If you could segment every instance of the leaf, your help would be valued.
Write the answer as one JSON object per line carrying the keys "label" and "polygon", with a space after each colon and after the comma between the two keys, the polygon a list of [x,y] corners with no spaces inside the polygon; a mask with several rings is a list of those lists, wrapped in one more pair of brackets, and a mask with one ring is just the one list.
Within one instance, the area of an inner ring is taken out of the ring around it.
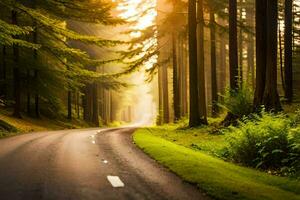
{"label": "leaf", "polygon": [[278,153],[282,153],[285,152],[279,149],[276,149],[272,151],[272,154]]}

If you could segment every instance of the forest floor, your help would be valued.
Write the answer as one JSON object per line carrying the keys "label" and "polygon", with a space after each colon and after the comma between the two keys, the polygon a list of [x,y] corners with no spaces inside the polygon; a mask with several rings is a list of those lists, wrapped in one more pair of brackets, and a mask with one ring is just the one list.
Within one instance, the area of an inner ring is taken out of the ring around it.
{"label": "forest floor", "polygon": [[135,143],[148,154],[153,158],[181,177],[186,181],[197,185],[202,190],[210,196],[217,199],[251,199],[255,200],[266,199],[278,200],[285,199],[300,199],[300,180],[283,177],[274,176],[267,173],[237,165],[233,163],[224,161],[225,148],[227,144],[225,136],[217,132],[213,126],[211,126],[195,129],[184,129],[174,125],[169,125],[161,127],[139,129],[133,136]]}
{"label": "forest floor", "polygon": [[5,110],[0,110],[0,138],[8,137],[26,133],[35,132],[47,131],[52,130],[73,129],[78,128],[85,128],[89,127],[89,125],[79,120],[74,120],[70,121],[57,119],[56,120],[43,117],[42,117],[38,119],[32,118],[25,115],[23,115],[22,119],[18,119],[11,116],[10,112],[9,112]]}

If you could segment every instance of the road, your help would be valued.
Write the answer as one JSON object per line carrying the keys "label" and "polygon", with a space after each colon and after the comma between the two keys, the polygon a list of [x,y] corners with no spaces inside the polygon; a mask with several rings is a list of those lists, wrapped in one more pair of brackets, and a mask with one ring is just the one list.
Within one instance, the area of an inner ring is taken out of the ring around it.
{"label": "road", "polygon": [[[96,200],[100,199],[133,200],[154,199],[152,200],[169,199],[189,200],[198,199],[200,200],[208,198],[203,195],[193,186],[182,181],[175,175],[151,159],[135,146],[131,138],[134,128],[121,128],[119,129],[101,129],[69,130],[26,134],[15,137],[0,140],[0,200],[37,200],[41,199],[50,200]],[[124,184],[124,187],[114,188],[107,178],[109,175],[114,176],[118,176]]]}

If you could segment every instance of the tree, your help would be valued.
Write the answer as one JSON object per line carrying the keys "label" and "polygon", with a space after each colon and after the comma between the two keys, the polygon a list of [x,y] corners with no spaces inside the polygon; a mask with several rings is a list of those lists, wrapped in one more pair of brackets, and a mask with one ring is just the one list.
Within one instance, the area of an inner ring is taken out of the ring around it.
{"label": "tree", "polygon": [[293,98],[293,46],[292,41],[293,35],[292,31],[293,11],[293,0],[285,0],[285,15],[284,19],[285,23],[284,36],[284,69],[285,81],[284,79],[285,85],[285,97],[287,100],[287,102],[291,103]]}
{"label": "tree", "polygon": [[[17,118],[21,118],[21,88],[19,67],[20,63],[19,64],[20,57],[19,48],[17,44],[14,44],[13,47],[14,66],[13,71],[13,77],[14,95],[14,107],[13,116]],[[11,14],[12,18],[12,24],[14,25],[18,25],[18,14],[16,10],[12,10]],[[17,39],[16,35],[15,38]]]}
{"label": "tree", "polygon": [[217,76],[216,51],[216,30],[215,23],[216,25],[215,18],[215,14],[212,8],[211,7],[210,14],[210,30],[211,48],[211,85],[212,85],[211,89],[212,101],[212,116],[215,117],[217,116],[218,112],[218,93],[217,80]]}
{"label": "tree", "polygon": [[[196,61],[197,66],[197,70],[196,72],[198,76],[199,77],[194,79],[197,83],[198,91],[198,100],[199,102],[197,107],[199,112],[199,116],[198,123],[203,124],[207,124],[207,119],[206,98],[206,94],[205,87],[206,89],[205,80],[205,76],[204,55],[204,18],[203,14],[204,10],[203,4],[203,0],[199,0],[197,6],[197,19],[198,23],[196,31],[197,35],[196,40],[197,47],[196,50],[196,54],[198,57]],[[190,71],[190,80],[191,78],[191,74],[191,70]],[[189,51],[193,51],[190,48]],[[191,93],[190,91],[190,95],[191,97]]]}
{"label": "tree", "polygon": [[266,13],[267,9],[267,0],[256,0],[256,83],[254,99],[254,110],[256,111],[261,108],[260,107],[262,104],[263,97],[265,89],[266,73],[266,59],[267,37],[267,17]]}
{"label": "tree", "polygon": [[278,93],[277,86],[277,45],[278,43],[277,38],[277,34],[278,28],[277,30],[278,22],[278,0],[267,0],[267,40],[266,63],[266,82],[264,94],[262,103],[268,111],[277,111],[281,110],[281,106]]}
{"label": "tree", "polygon": [[[197,53],[197,30],[196,7],[196,0],[189,0],[188,9],[188,18],[189,40],[189,67],[190,73],[189,71],[190,81],[189,87],[190,93],[190,108],[189,127],[196,127],[205,123],[206,123],[206,116],[204,115],[200,116],[201,107],[203,108],[203,101],[205,99],[205,95],[203,96],[199,96],[199,91],[201,91],[201,94],[205,93],[205,89],[203,80],[204,74],[204,68],[197,70],[198,66]],[[198,19],[202,19],[201,18],[201,12],[203,14],[203,1],[198,1]],[[198,89],[198,87],[201,83],[201,88]],[[199,97],[202,101],[199,103]],[[201,77],[198,77],[200,73]],[[202,32],[199,30],[200,34]],[[199,38],[200,40],[204,38]],[[204,114],[203,109],[202,112]],[[201,102],[202,105],[200,106]],[[201,58],[198,59],[201,60]],[[200,14],[199,13],[200,10]]]}
{"label": "tree", "polygon": [[229,55],[230,75],[230,89],[233,90],[237,90],[239,86],[239,74],[238,65],[238,54],[237,35],[237,0],[229,0]]}

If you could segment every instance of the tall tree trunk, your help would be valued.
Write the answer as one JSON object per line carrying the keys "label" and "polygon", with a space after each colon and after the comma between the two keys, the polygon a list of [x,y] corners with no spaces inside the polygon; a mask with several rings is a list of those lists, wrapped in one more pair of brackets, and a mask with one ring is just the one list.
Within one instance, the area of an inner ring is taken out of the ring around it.
{"label": "tall tree trunk", "polygon": [[1,90],[0,93],[1,91],[0,97],[2,100],[6,98],[6,92],[7,94],[6,85],[6,55],[7,57],[6,50],[6,46],[3,46],[2,49],[2,55],[1,66],[2,64],[1,73],[1,79],[3,82],[1,86]]}
{"label": "tall tree trunk", "polygon": [[163,91],[162,87],[163,89],[162,81],[163,83],[162,78],[162,67],[159,67],[158,70],[158,95],[159,99],[158,112],[159,112],[158,114],[157,125],[162,125],[163,123]]}
{"label": "tall tree trunk", "polygon": [[[198,73],[197,66],[198,68],[197,57],[197,38],[196,36],[197,32],[196,11],[196,0],[189,0],[188,8],[188,12],[189,44],[189,58],[190,80],[190,84],[189,88],[190,92],[190,107],[189,126],[191,127],[195,127],[201,125],[200,117],[199,113],[200,107],[199,109],[199,104],[198,97],[199,99],[198,90]],[[202,0],[198,1],[200,2],[201,1],[198,6],[199,8],[202,1]],[[199,60],[201,60],[200,57]]]}
{"label": "tall tree trunk", "polygon": [[[39,89],[37,86],[37,89],[35,91],[35,114],[36,118],[38,118],[40,117],[39,102]],[[36,21],[34,21],[34,25],[35,29],[33,33],[33,43],[37,44],[38,42],[38,34],[37,25]],[[39,83],[38,70],[36,67],[34,70],[34,79],[38,87]],[[38,54],[37,50],[34,50],[33,55],[35,61],[37,61],[38,58]]]}
{"label": "tall tree trunk", "polygon": [[31,115],[31,100],[30,87],[31,89],[30,80],[30,69],[27,69],[26,80],[27,78],[27,114],[30,115]]}
{"label": "tall tree trunk", "polygon": [[172,36],[172,44],[173,68],[173,98],[174,116],[174,121],[177,122],[180,118],[180,102],[179,97],[180,99],[179,90],[179,82],[178,75],[179,77],[178,68],[177,49],[177,38],[176,40],[177,35],[176,35],[175,31],[173,31]]}
{"label": "tall tree trunk", "polygon": [[[14,63],[13,72],[13,76],[14,94],[14,107],[13,116],[19,118],[21,118],[21,89],[20,80],[19,63],[19,48],[17,45],[13,45],[13,57]],[[17,25],[18,25],[17,13],[14,9],[12,12],[12,24]]]}
{"label": "tall tree trunk", "polygon": [[163,94],[163,123],[168,123],[170,122],[169,105],[169,95],[168,76],[168,72],[167,65],[162,67],[162,73]]}
{"label": "tall tree trunk", "polygon": [[[198,54],[197,43],[200,51],[201,48],[197,42],[197,30],[196,7],[196,0],[188,0],[188,17],[189,39],[189,65],[190,73],[189,71],[190,82],[189,86],[190,94],[190,106],[189,127],[196,127],[202,124],[200,113],[200,109],[199,100],[203,100],[203,96],[200,98],[199,93],[198,87],[200,87],[198,80],[198,76],[202,71],[200,73],[200,67],[198,67],[198,63],[197,56],[203,56]],[[202,0],[198,1],[198,11],[201,10],[198,17],[200,25],[198,26],[203,27],[203,20],[200,22],[202,14],[202,20],[203,18],[203,4]],[[199,57],[199,66],[204,59]],[[199,36],[203,33],[201,28],[199,28]],[[198,39],[204,39],[201,37]],[[204,44],[200,44],[201,46]]]}
{"label": "tall tree trunk", "polygon": [[293,0],[285,0],[285,25],[284,44],[285,44],[284,53],[285,78],[285,97],[289,103],[291,103],[293,98],[293,48],[292,41],[293,35],[292,31],[293,13]]}
{"label": "tall tree trunk", "polygon": [[88,85],[86,85],[83,90],[82,102],[83,112],[83,117],[84,121],[89,122],[89,113],[88,98]]}
{"label": "tall tree trunk", "polygon": [[267,39],[266,72],[266,84],[263,99],[263,104],[265,107],[267,111],[277,111],[281,110],[281,106],[277,89],[277,46],[278,42],[277,40],[277,36],[278,9],[278,0],[267,0]]}
{"label": "tall tree trunk", "polygon": [[279,51],[280,69],[281,81],[283,90],[285,91],[286,87],[285,86],[284,71],[283,60],[283,55],[282,40],[281,27],[279,22],[278,26],[279,44]]}
{"label": "tall tree trunk", "polygon": [[[197,6],[197,10],[195,18],[191,25],[195,22],[195,26],[192,31],[197,33],[194,37],[193,35],[195,42],[195,48],[194,46],[191,50],[191,44],[192,40],[189,40],[190,48],[189,47],[190,55],[191,57],[191,54],[197,55],[197,60],[193,61],[197,67],[194,72],[190,71],[190,79],[195,79],[194,80],[197,88],[198,102],[196,102],[197,106],[194,109],[198,108],[198,112],[199,112],[198,116],[199,118],[197,123],[195,124],[207,124],[207,117],[206,98],[205,77],[204,54],[204,27],[203,4],[203,0],[199,0]],[[191,52],[194,47],[195,49],[195,53]],[[195,73],[193,76],[195,77],[191,77],[191,73]],[[190,99],[193,96],[190,91]],[[193,67],[193,66],[190,66],[190,70]],[[191,80],[190,81],[190,88],[191,86]],[[197,23],[197,18],[198,20],[198,26]],[[193,33],[189,32],[191,33],[189,34],[195,34]],[[191,65],[191,61],[190,60],[190,65]],[[192,107],[192,105],[189,106]]]}
{"label": "tall tree trunk", "polygon": [[182,69],[182,105],[182,116],[187,116],[188,112],[188,82],[187,84],[188,76],[188,55],[187,40],[187,36],[188,35],[184,34],[183,41],[183,47],[182,60],[183,64]]}
{"label": "tall tree trunk", "polygon": [[[248,74],[251,74],[247,76],[248,82],[247,80],[248,84],[252,86],[254,90],[255,86],[255,75],[254,68],[255,70],[254,63],[254,38],[252,33],[248,33],[247,36],[248,40],[247,47],[247,62]],[[254,28],[253,19],[253,12],[254,8],[249,6],[247,6],[246,11],[247,22],[247,26],[250,26],[252,31],[253,26]]]}
{"label": "tall tree trunk", "polygon": [[230,75],[230,89],[233,90],[237,90],[239,86],[238,85],[239,79],[238,60],[238,54],[237,35],[237,0],[229,0],[229,55]]}
{"label": "tall tree trunk", "polygon": [[266,13],[267,9],[267,0],[256,0],[256,83],[254,99],[254,109],[255,111],[259,110],[262,103],[265,88],[266,72],[266,59],[267,37],[267,17]]}
{"label": "tall tree trunk", "polygon": [[218,96],[217,77],[217,73],[216,54],[216,34],[215,19],[215,15],[212,9],[210,12],[210,30],[211,48],[211,86],[212,104],[212,116],[215,117],[218,115],[218,104],[217,106],[218,100]]}
{"label": "tall tree trunk", "polygon": [[72,93],[69,89],[68,92],[68,96],[67,103],[68,115],[67,117],[70,121],[72,118]]}
{"label": "tall tree trunk", "polygon": [[[244,76],[243,78],[244,73],[243,62],[243,31],[241,26],[239,29],[238,46],[239,52],[238,56],[239,54],[239,83],[241,87],[243,84]],[[242,10],[244,9],[240,8],[239,19],[243,26]]]}
{"label": "tall tree trunk", "polygon": [[99,84],[95,83],[93,85],[93,122],[95,126],[99,126],[99,113],[98,98],[98,85]]}

